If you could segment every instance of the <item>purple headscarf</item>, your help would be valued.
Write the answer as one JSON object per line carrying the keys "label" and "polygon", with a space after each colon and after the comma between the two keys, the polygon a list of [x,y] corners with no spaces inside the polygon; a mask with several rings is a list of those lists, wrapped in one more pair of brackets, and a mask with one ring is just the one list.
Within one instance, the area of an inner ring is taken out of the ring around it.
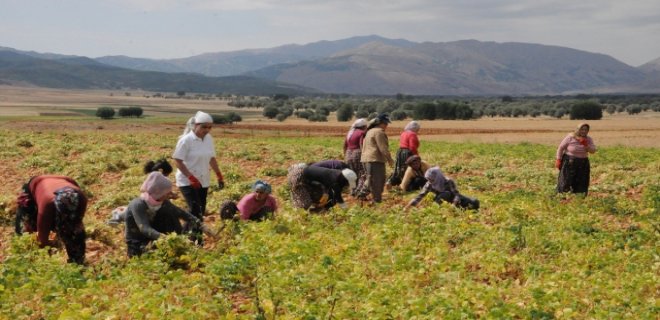
{"label": "purple headscarf", "polygon": [[439,167],[435,165],[435,167],[430,168],[425,172],[424,176],[433,189],[437,191],[444,191],[445,188],[446,178]]}

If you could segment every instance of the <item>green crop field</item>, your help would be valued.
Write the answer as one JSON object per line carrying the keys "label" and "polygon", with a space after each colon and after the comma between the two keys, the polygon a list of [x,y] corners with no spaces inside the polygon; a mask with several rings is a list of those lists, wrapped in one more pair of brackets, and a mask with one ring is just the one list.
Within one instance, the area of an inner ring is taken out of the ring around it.
{"label": "green crop field", "polygon": [[[351,199],[348,211],[337,208],[323,214],[310,214],[290,206],[285,171],[290,164],[338,157],[341,153],[342,137],[251,137],[223,136],[219,130],[212,132],[227,185],[225,190],[210,189],[207,222],[221,234],[218,239],[208,238],[203,248],[192,246],[185,238],[172,235],[158,241],[153,251],[139,258],[127,259],[122,230],[105,225],[112,209],[134,198],[144,177],[141,166],[147,160],[171,155],[180,130],[148,128],[63,130],[27,127],[26,131],[0,128],[0,167],[3,179],[0,189],[0,319],[471,319],[475,318],[550,319],[657,319],[660,314],[660,237],[660,151],[656,148],[605,146],[592,156],[592,183],[588,198],[554,194],[557,173],[553,166],[556,146],[529,143],[497,144],[421,140],[421,156],[430,163],[437,164],[456,181],[462,193],[481,199],[481,211],[461,211],[447,205],[438,206],[429,197],[406,215],[401,208],[416,194],[386,193],[383,205],[363,206]],[[92,201],[84,220],[89,237],[86,266],[67,264],[63,249],[38,249],[34,235],[13,236],[13,219],[17,190],[32,175],[47,173],[69,175],[79,182]],[[276,218],[261,223],[221,222],[216,211],[222,201],[241,197],[257,177],[272,182],[280,207]],[[397,137],[390,137],[391,151],[396,152]],[[174,203],[186,207],[180,198]]]}

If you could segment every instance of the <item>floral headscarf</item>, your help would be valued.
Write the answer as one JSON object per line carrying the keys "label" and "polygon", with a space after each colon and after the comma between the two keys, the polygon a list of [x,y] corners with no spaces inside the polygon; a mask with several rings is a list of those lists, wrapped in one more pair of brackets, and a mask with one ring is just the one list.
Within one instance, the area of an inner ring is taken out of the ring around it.
{"label": "floral headscarf", "polygon": [[140,191],[142,192],[141,197],[144,200],[151,206],[156,206],[162,204],[162,201],[158,201],[161,199],[172,191],[172,182],[161,173],[156,171],[149,174],[141,186]]}
{"label": "floral headscarf", "polygon": [[79,195],[78,191],[70,187],[64,187],[59,189],[54,192],[55,196],[54,202],[56,209],[60,215],[68,220],[73,220],[79,216]]}

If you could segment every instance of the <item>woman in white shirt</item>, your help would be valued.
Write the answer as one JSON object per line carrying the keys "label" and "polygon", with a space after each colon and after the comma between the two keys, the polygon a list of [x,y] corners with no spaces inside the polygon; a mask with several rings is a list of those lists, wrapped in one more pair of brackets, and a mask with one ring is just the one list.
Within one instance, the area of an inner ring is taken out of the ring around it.
{"label": "woman in white shirt", "polygon": [[211,178],[209,169],[212,169],[217,178],[219,189],[224,188],[224,182],[222,174],[217,163],[213,139],[209,133],[213,126],[213,120],[210,115],[199,110],[195,116],[189,120],[183,134],[179,138],[173,156],[177,169],[176,176],[176,184],[179,188],[185,199],[191,214],[192,214],[202,221],[205,212],[207,195]]}

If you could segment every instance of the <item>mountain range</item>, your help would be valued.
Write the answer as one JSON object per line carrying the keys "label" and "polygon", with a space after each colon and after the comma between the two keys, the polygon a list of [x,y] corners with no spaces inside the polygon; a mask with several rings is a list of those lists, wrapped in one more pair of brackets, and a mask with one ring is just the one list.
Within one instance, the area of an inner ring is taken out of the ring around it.
{"label": "mountain range", "polygon": [[274,92],[292,94],[337,93],[363,95],[392,95],[398,93],[417,95],[536,95],[578,93],[660,93],[660,58],[635,68],[604,54],[593,53],[564,47],[525,43],[502,43],[467,40],[437,43],[429,42],[418,43],[402,39],[390,39],[377,36],[362,36],[334,41],[321,41],[304,45],[288,45],[265,49],[252,49],[228,52],[208,53],[186,58],[157,60],[122,56],[106,56],[93,59],[82,57],[21,51],[0,47],[0,83],[20,83],[48,87],[79,88],[137,88],[154,91],[222,92],[244,94],[270,94]]}

